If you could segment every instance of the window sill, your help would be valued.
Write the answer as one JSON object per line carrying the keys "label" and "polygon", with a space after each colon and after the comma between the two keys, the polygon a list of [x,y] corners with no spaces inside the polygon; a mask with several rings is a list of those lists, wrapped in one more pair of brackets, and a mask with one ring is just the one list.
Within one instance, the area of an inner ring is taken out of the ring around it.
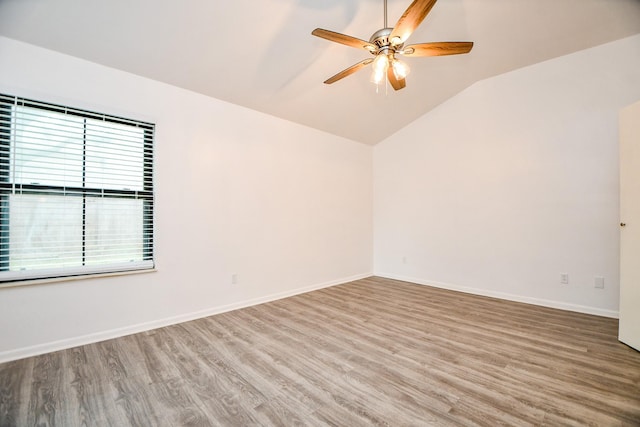
{"label": "window sill", "polygon": [[133,270],[115,272],[101,273],[97,273],[73,276],[60,277],[52,278],[32,279],[0,283],[0,289],[17,287],[38,285],[61,282],[84,280],[108,277],[148,273],[157,272],[156,268],[147,269]]}

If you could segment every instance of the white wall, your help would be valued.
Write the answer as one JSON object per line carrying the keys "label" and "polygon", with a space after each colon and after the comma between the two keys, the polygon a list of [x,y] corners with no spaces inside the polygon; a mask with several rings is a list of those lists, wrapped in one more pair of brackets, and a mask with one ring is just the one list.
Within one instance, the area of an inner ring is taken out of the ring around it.
{"label": "white wall", "polygon": [[[374,267],[377,275],[609,316],[617,316],[619,284],[618,134],[617,129],[618,110],[640,98],[640,36],[636,36],[528,67],[477,83],[374,147]],[[594,276],[605,277],[605,289],[594,289]],[[560,273],[569,273],[569,285],[560,285]]]}
{"label": "white wall", "polygon": [[[152,273],[0,289],[0,361],[93,341],[204,315],[370,275],[372,268],[372,148],[286,121],[171,86],[4,38],[0,38],[0,91],[7,93],[156,123],[156,232],[157,272]],[[230,284],[232,273],[237,274],[238,284]]]}

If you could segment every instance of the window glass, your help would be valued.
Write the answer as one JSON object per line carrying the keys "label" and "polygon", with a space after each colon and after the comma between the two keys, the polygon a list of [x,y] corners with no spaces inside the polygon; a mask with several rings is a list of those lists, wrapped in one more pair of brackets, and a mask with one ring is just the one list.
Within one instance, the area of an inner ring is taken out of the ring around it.
{"label": "window glass", "polygon": [[9,269],[15,271],[32,269],[65,268],[82,265],[82,199],[78,197],[65,197],[23,194],[9,195],[9,215],[10,219],[9,236],[10,247],[9,256]]}
{"label": "window glass", "polygon": [[20,184],[32,184],[62,186],[80,186],[82,182],[82,147],[84,120],[81,118],[49,111],[20,106],[16,108],[15,142],[12,146],[11,153],[10,166],[14,169],[13,182]]}
{"label": "window glass", "polygon": [[143,260],[143,230],[144,226],[143,209],[143,201],[134,199],[104,198],[88,198],[86,208],[87,222],[86,235],[86,261],[88,265],[141,261]]}
{"label": "window glass", "polygon": [[93,187],[114,189],[143,190],[143,177],[144,133],[143,129],[112,123],[87,120],[86,159],[86,186]]}

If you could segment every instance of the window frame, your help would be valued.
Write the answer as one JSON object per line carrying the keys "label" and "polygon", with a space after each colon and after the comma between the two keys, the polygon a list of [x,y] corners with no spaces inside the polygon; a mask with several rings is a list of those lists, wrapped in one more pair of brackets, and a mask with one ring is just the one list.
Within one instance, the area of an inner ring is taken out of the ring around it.
{"label": "window frame", "polygon": [[[155,124],[141,121],[38,101],[16,96],[0,93],[0,287],[28,282],[54,279],[77,278],[86,276],[120,274],[128,272],[154,271],[155,267],[155,219],[154,160]],[[82,265],[71,269],[59,268],[59,273],[47,273],[58,269],[42,269],[46,274],[26,274],[22,277],[18,274],[3,277],[2,273],[10,271],[9,261],[10,239],[9,235],[10,227],[9,198],[13,194],[43,194],[54,197],[82,197]],[[15,111],[16,107],[28,107],[82,118],[83,127],[82,146],[82,186],[16,183],[11,181],[11,146],[15,131]],[[86,224],[87,200],[92,197],[142,200],[142,260],[135,265],[127,266],[122,263],[111,263],[92,268],[86,266],[87,245]],[[142,130],[142,189],[117,189],[86,186],[86,167],[88,138],[87,131],[88,119],[134,127]]]}

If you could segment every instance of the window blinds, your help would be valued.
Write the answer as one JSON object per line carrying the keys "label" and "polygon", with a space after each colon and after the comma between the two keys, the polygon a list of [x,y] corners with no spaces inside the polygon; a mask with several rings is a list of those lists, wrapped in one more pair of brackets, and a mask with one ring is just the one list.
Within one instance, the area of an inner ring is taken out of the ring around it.
{"label": "window blinds", "polygon": [[0,282],[153,268],[153,147],[154,125],[147,123],[79,110],[0,94]]}

